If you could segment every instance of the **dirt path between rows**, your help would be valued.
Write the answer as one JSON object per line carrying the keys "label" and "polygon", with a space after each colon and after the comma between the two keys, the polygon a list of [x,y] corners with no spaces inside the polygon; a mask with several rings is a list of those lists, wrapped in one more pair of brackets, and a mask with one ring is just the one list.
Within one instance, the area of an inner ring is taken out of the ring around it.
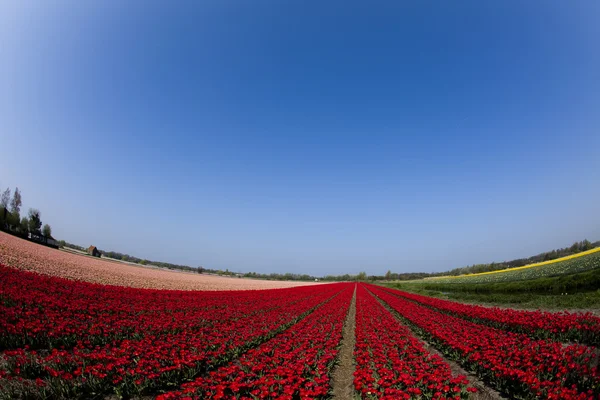
{"label": "dirt path between rows", "polygon": [[396,311],[391,308],[388,304],[374,294],[370,293],[372,295],[402,324],[410,330],[415,338],[416,338],[422,343],[423,347],[431,353],[440,356],[450,367],[453,375],[464,375],[469,381],[471,386],[477,389],[478,393],[471,393],[469,398],[475,400],[507,400],[500,393],[488,386],[475,375],[467,371],[454,361],[448,359],[430,343],[422,339],[420,335],[415,332],[410,325],[405,323]]}
{"label": "dirt path between rows", "polygon": [[343,329],[343,334],[342,343],[338,355],[338,363],[332,374],[332,378],[333,400],[350,400],[355,398],[354,383],[353,385],[355,366],[354,354],[355,342],[356,342],[355,333],[356,301],[356,284],[355,286],[354,293]]}

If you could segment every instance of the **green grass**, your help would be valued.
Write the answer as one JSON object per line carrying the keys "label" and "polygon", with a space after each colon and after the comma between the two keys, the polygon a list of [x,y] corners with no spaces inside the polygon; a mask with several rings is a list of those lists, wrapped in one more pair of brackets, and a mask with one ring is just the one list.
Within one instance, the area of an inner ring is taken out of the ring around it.
{"label": "green grass", "polygon": [[553,294],[572,293],[590,291],[596,290],[600,288],[600,268],[592,270],[568,275],[562,275],[551,277],[544,277],[536,279],[507,282],[477,283],[453,283],[442,281],[421,281],[413,283],[425,289],[446,292],[465,292],[485,294],[496,293],[516,294],[530,292],[541,294]]}
{"label": "green grass", "polygon": [[588,255],[550,264],[515,270],[514,271],[508,270],[495,273],[467,276],[462,276],[442,278],[433,278],[422,281],[443,284],[483,284],[518,281],[533,280],[541,278],[575,274],[596,269],[600,269],[600,252],[596,252]]}
{"label": "green grass", "polygon": [[600,268],[574,274],[510,282],[476,283],[446,283],[442,281],[431,281],[427,280],[389,283],[385,286],[420,294],[453,300],[465,302],[513,306],[518,306],[526,308],[543,308],[554,309],[563,308],[600,309]]}
{"label": "green grass", "polygon": [[425,290],[411,287],[409,288],[402,287],[401,290],[444,299],[468,303],[534,309],[563,310],[569,309],[586,310],[600,310],[600,290],[592,292],[587,292],[563,295],[546,295],[534,293],[510,294],[497,293],[485,294],[454,292],[453,293]]}

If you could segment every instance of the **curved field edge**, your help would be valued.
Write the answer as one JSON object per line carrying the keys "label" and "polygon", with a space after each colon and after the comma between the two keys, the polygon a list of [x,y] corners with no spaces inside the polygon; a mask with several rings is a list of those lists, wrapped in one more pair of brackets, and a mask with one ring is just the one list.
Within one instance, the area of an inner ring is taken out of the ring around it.
{"label": "curved field edge", "polygon": [[477,273],[467,274],[456,276],[442,276],[428,279],[432,280],[445,279],[466,278],[471,277],[488,275],[504,273],[518,271],[527,269],[537,267],[559,263],[570,260],[575,259],[586,256],[592,254],[600,252],[600,247],[570,255],[551,260],[544,261],[530,264],[519,267],[509,268],[501,270],[490,271]]}
{"label": "curved field edge", "polygon": [[579,273],[512,282],[476,283],[451,283],[420,281],[381,283],[382,286],[424,295],[463,302],[534,309],[543,309],[556,310],[561,309],[582,310],[600,313],[600,268],[596,268],[589,271]]}
{"label": "curved field edge", "polygon": [[18,269],[72,280],[107,285],[148,289],[200,291],[251,290],[271,289],[315,285],[322,283],[308,282],[278,281],[257,280],[245,278],[221,277],[202,274],[185,273],[137,266],[58,250],[30,242],[0,231],[0,263]]}
{"label": "curved field edge", "polygon": [[452,284],[459,283],[481,283],[504,282],[533,279],[544,277],[549,277],[567,274],[579,273],[597,268],[600,268],[600,247],[589,251],[570,256],[559,261],[555,260],[548,262],[533,264],[527,266],[467,275],[449,276],[427,278],[413,282],[444,283]]}

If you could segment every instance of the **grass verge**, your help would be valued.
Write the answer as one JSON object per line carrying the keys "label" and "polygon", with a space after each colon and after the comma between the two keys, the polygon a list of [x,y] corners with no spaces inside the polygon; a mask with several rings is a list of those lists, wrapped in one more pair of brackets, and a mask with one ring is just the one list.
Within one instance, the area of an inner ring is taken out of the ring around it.
{"label": "grass verge", "polygon": [[600,309],[600,268],[589,271],[569,275],[541,278],[524,281],[472,284],[462,283],[408,282],[396,282],[383,284],[384,286],[429,296],[471,303],[480,303],[504,306],[517,306],[525,308],[564,309]]}

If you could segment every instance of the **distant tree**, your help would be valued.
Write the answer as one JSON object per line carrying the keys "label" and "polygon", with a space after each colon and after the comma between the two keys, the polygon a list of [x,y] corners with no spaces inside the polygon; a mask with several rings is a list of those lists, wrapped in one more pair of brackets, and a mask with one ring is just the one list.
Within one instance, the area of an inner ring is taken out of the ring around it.
{"label": "distant tree", "polygon": [[390,270],[389,269],[385,275],[385,279],[387,280],[391,280],[392,276],[392,274]]}
{"label": "distant tree", "polygon": [[42,234],[47,237],[51,237],[52,235],[52,230],[50,225],[49,224],[45,224],[42,229]]}
{"label": "distant tree", "polygon": [[27,218],[23,217],[20,222],[20,224],[18,227],[18,231],[21,235],[25,236],[27,233],[29,229],[29,221]]}
{"label": "distant tree", "polygon": [[29,211],[29,218],[28,216],[29,224],[29,232],[37,234],[40,234],[41,232],[42,223],[41,218],[41,214],[39,210],[30,208]]}
{"label": "distant tree", "polygon": [[142,265],[146,265],[148,264],[147,260],[143,259],[138,263]]}
{"label": "distant tree", "polygon": [[10,202],[11,192],[10,188],[7,188],[2,194],[0,202],[1,207],[7,210]]}
{"label": "distant tree", "polygon": [[10,192],[11,194],[10,188],[7,188],[2,194],[0,202],[0,229],[4,229],[5,226],[8,222],[8,207],[10,200]]}
{"label": "distant tree", "polygon": [[202,266],[198,266],[197,270],[199,274],[202,274],[204,272],[204,268]]}
{"label": "distant tree", "polygon": [[356,276],[356,280],[361,281],[365,281],[367,280],[367,276],[366,272],[362,271]]}
{"label": "distant tree", "polygon": [[11,202],[11,209],[10,211],[14,214],[19,214],[20,212],[20,208],[22,204],[22,199],[21,194],[18,188],[16,188]]}
{"label": "distant tree", "polygon": [[571,253],[578,253],[579,251],[579,243],[575,242],[570,248]]}
{"label": "distant tree", "polygon": [[7,216],[7,220],[6,223],[10,226],[8,227],[13,227],[14,229],[18,229],[20,224],[20,220],[21,220],[19,213],[9,212]]}

